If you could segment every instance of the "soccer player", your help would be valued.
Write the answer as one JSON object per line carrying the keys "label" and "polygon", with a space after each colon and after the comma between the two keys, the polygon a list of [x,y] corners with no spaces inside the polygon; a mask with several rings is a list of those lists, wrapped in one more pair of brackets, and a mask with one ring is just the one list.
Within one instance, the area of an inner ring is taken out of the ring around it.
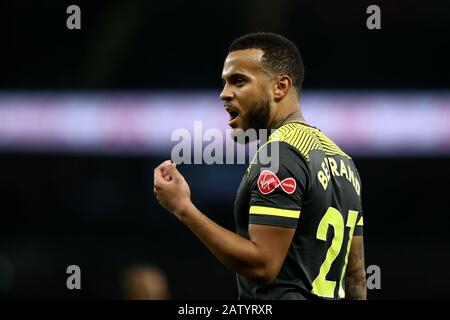
{"label": "soccer player", "polygon": [[[317,128],[308,125],[302,115],[299,102],[304,73],[302,58],[296,46],[289,40],[279,35],[268,33],[252,33],[237,39],[231,44],[222,72],[224,87],[220,97],[230,115],[229,125],[234,129],[268,129],[272,132],[267,143],[260,147],[245,173],[238,191],[234,211],[237,233],[225,229],[214,222],[196,208],[190,199],[190,190],[186,181],[170,160],[164,162],[154,170],[154,192],[160,204],[173,214],[192,231],[219,260],[237,274],[239,299],[366,299],[366,291],[363,240],[363,218],[361,200],[361,181],[357,170],[351,158]],[[264,166],[259,156],[264,147],[268,153],[278,149],[278,169],[275,173]]]}

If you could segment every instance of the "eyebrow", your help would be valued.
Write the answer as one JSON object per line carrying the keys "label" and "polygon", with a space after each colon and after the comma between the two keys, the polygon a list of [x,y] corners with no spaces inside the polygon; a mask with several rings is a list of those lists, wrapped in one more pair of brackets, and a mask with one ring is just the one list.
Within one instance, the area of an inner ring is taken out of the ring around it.
{"label": "eyebrow", "polygon": [[[242,73],[236,72],[238,73],[233,73],[228,76],[227,78],[231,79],[234,78],[239,77],[243,77],[247,79],[249,78],[248,76]],[[222,76],[221,79],[224,80],[226,79]]]}

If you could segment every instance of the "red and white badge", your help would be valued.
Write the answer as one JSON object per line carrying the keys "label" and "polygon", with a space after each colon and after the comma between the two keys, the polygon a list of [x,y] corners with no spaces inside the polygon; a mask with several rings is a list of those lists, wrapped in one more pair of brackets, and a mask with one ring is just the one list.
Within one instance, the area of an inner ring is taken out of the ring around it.
{"label": "red and white badge", "polygon": [[285,179],[280,182],[279,178],[272,172],[268,170],[263,170],[260,174],[257,182],[259,191],[265,195],[269,194],[279,187],[288,194],[292,194],[296,189],[296,181],[290,177]]}

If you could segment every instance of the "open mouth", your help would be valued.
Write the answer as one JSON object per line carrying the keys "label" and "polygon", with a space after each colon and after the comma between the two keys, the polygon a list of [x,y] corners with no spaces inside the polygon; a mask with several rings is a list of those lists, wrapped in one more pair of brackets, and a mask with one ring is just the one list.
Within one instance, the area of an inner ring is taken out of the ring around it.
{"label": "open mouth", "polygon": [[233,121],[238,115],[239,113],[235,110],[229,110],[228,112],[230,117],[229,120],[229,121]]}
{"label": "open mouth", "polygon": [[228,112],[230,117],[229,120],[229,124],[230,124],[237,118],[239,114],[238,110],[235,109],[230,107],[225,107],[226,111]]}

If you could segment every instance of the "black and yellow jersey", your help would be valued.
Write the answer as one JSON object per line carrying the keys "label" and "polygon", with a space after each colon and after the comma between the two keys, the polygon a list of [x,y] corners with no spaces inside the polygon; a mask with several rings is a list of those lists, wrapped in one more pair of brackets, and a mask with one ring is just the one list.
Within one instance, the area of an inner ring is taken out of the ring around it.
{"label": "black and yellow jersey", "polygon": [[[279,128],[271,134],[267,143],[260,147],[247,169],[239,188],[235,203],[235,220],[238,234],[249,239],[248,224],[259,224],[297,229],[280,272],[274,281],[266,285],[261,285],[241,275],[237,275],[239,294],[239,299],[312,299],[316,298],[339,299],[345,297],[344,277],[353,235],[362,235],[363,219],[361,200],[361,180],[352,159],[318,129],[304,124],[290,123]],[[272,160],[278,155],[277,170],[268,170],[260,156],[264,151]]]}

